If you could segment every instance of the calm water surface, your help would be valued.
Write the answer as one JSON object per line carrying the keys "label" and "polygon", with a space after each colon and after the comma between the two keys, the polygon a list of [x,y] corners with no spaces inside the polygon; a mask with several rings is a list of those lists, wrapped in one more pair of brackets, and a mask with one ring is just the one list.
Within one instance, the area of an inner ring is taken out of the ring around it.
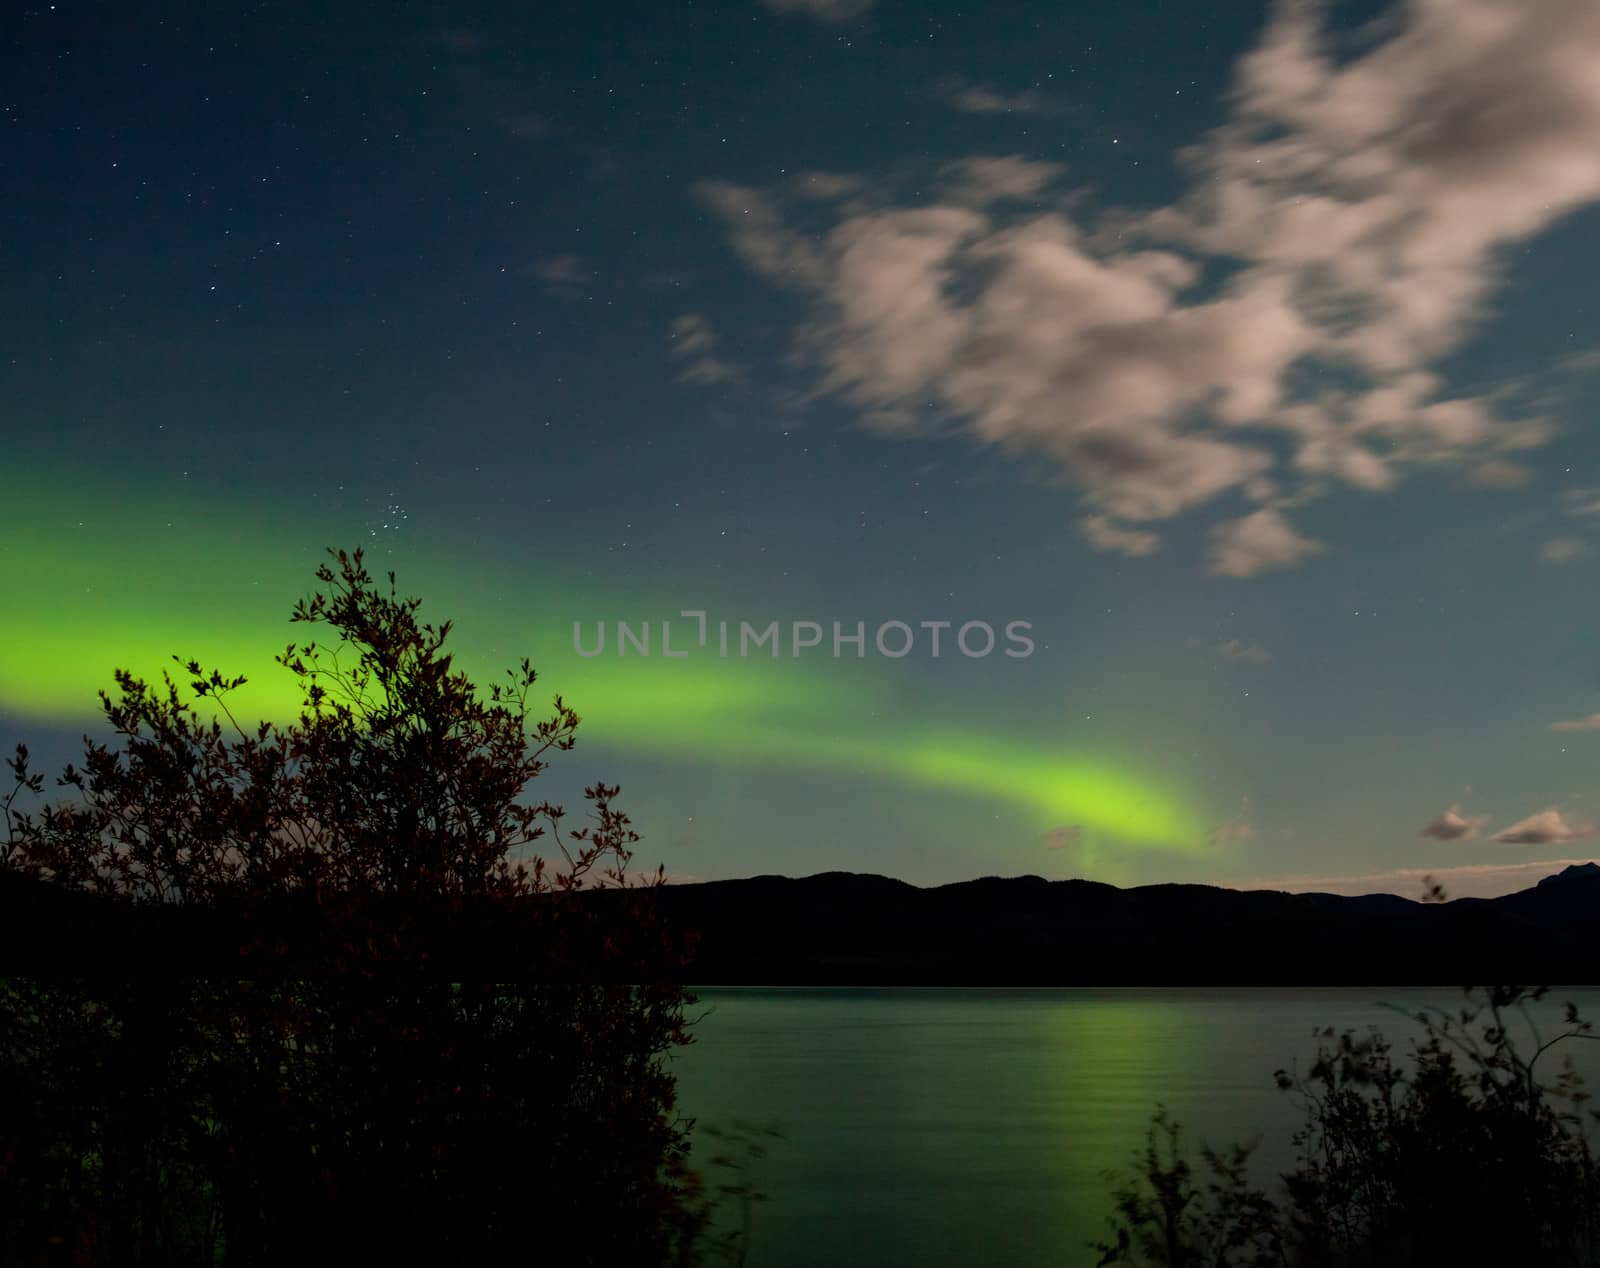
{"label": "calm water surface", "polygon": [[[1411,989],[966,990],[699,988],[697,1042],[675,1058],[682,1110],[704,1124],[775,1120],[783,1130],[756,1177],[769,1199],[754,1211],[751,1268],[824,1265],[1049,1265],[1066,1268],[1095,1263],[1086,1243],[1106,1231],[1106,1168],[1122,1165],[1140,1143],[1153,1106],[1162,1101],[1193,1135],[1219,1144],[1262,1136],[1261,1165],[1288,1165],[1290,1131],[1301,1121],[1292,1101],[1273,1086],[1273,1071],[1314,1053],[1313,1028],[1380,1025],[1400,1050],[1418,1028],[1383,1004],[1411,1010],[1426,1004],[1459,1007],[1459,991]],[[1562,988],[1539,1020],[1559,1020],[1559,999],[1573,998],[1590,1017],[1600,1017],[1600,988]],[[1593,1084],[1600,1084],[1599,1044],[1574,1044]]]}

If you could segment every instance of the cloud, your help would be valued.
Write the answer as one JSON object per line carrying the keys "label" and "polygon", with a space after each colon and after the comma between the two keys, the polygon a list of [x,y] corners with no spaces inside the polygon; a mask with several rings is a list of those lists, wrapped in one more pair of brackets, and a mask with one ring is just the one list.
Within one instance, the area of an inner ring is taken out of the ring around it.
{"label": "cloud", "polygon": [[1551,725],[1551,730],[1559,732],[1575,732],[1600,731],[1600,713],[1595,713],[1579,719],[1557,721]]}
{"label": "cloud", "polygon": [[832,23],[844,23],[853,21],[865,15],[872,8],[873,0],[759,0],[763,6],[776,13],[808,16],[820,21]]}
{"label": "cloud", "polygon": [[1045,834],[1045,841],[1048,849],[1057,850],[1067,848],[1077,843],[1082,837],[1082,826],[1074,824],[1055,827]]}
{"label": "cloud", "polygon": [[[1238,66],[1234,118],[1189,156],[1196,173],[1210,178],[1171,221],[1214,251],[1243,253],[1261,269],[1290,273],[1309,298],[1348,319],[1325,321],[1338,347],[1374,373],[1406,373],[1456,345],[1478,315],[1498,275],[1495,254],[1505,245],[1527,239],[1600,195],[1600,89],[1591,70],[1600,49],[1600,10],[1581,0],[1414,0],[1398,9],[1388,37],[1353,59],[1337,60],[1328,52],[1319,5],[1280,3],[1260,45]],[[1408,435],[1416,425],[1395,418],[1390,433]]]}
{"label": "cloud", "polygon": [[1488,816],[1462,817],[1459,805],[1452,805],[1422,829],[1419,835],[1425,838],[1442,841],[1473,840],[1489,820]]}
{"label": "cloud", "polygon": [[731,233],[734,247],[750,266],[773,281],[799,288],[816,289],[825,282],[820,254],[808,239],[786,227],[780,207],[762,191],[724,181],[705,181],[695,187],[699,196],[723,217]]}
{"label": "cloud", "polygon": [[1212,572],[1218,575],[1247,579],[1264,570],[1291,566],[1322,549],[1321,544],[1298,534],[1278,510],[1268,507],[1214,527],[1211,531],[1212,544],[1209,559]]}
{"label": "cloud", "polygon": [[1217,654],[1227,660],[1246,663],[1264,663],[1271,660],[1271,653],[1257,641],[1246,641],[1235,638],[1229,638],[1218,643],[1216,647]]}
{"label": "cloud", "polygon": [[671,335],[675,342],[675,355],[697,355],[710,352],[716,347],[717,339],[703,315],[685,312],[672,322]]}
{"label": "cloud", "polygon": [[864,184],[861,178],[847,173],[840,173],[823,170],[812,170],[797,175],[791,183],[798,197],[822,200],[834,200],[846,197],[862,191]]}
{"label": "cloud", "polygon": [[928,426],[930,402],[978,439],[1022,454],[1044,453],[1085,489],[1094,512],[1121,522],[1164,519],[1255,481],[1273,465],[1269,452],[1208,433],[1174,431],[1173,418],[1202,394],[1242,400],[1268,392],[1261,373],[1296,336],[1274,308],[1253,298],[1222,300],[1191,320],[1173,321],[1172,293],[1192,278],[1192,266],[1169,252],[1139,252],[1104,260],[1093,257],[1079,230],[1055,212],[1003,227],[982,204],[1037,193],[1045,169],[1003,157],[967,165],[952,173],[946,201],[921,208],[883,208],[850,215],[819,244],[786,228],[776,207],[758,191],[717,184],[704,192],[730,223],[736,248],[757,271],[821,298],[816,318],[801,335],[801,350],[822,363],[822,387],[869,411],[877,426],[916,430]]}
{"label": "cloud", "polygon": [[685,365],[678,375],[679,381],[698,386],[710,386],[739,381],[743,376],[738,368],[718,355],[719,340],[705,318],[698,313],[684,313],[674,320],[670,328],[671,356]]}
{"label": "cloud", "polygon": [[1587,488],[1570,491],[1563,496],[1563,502],[1565,513],[1572,516],[1581,517],[1600,515],[1600,489]]}
{"label": "cloud", "polygon": [[1256,837],[1256,830],[1250,819],[1249,797],[1242,797],[1238,814],[1233,818],[1214,828],[1208,837],[1211,845],[1232,845],[1246,843]]}
{"label": "cloud", "polygon": [[748,266],[808,301],[795,350],[814,370],[818,389],[853,405],[872,426],[910,432],[949,431],[1059,471],[1102,524],[1128,533],[1230,499],[1258,507],[1215,531],[1210,562],[1223,575],[1242,577],[1303,562],[1318,549],[1284,519],[1283,508],[1340,485],[1374,493],[1393,491],[1413,468],[1452,464],[1477,484],[1504,488],[1523,476],[1512,456],[1546,443],[1552,431],[1541,417],[1506,417],[1501,396],[1451,396],[1436,368],[1471,335],[1487,312],[1509,251],[1600,196],[1600,6],[1585,0],[1411,0],[1353,56],[1330,54],[1319,6],[1283,0],[1257,46],[1238,63],[1228,119],[1182,155],[1190,191],[1168,207],[1082,222],[1083,190],[1068,187],[1064,170],[1012,156],[979,156],[944,169],[934,186],[875,175],[863,195],[793,229],[781,197],[720,182],[702,187]]}
{"label": "cloud", "polygon": [[1012,155],[1008,156],[969,158],[946,164],[941,171],[943,195],[950,201],[980,208],[1003,201],[1037,201],[1048,187],[1060,178],[1065,169],[1059,164]]}
{"label": "cloud", "polygon": [[1526,467],[1501,459],[1491,459],[1478,464],[1467,472],[1467,481],[1472,487],[1494,489],[1508,489],[1524,487],[1533,476]]}
{"label": "cloud", "polygon": [[1540,845],[1564,842],[1591,837],[1597,834],[1596,826],[1570,823],[1553,807],[1528,817],[1493,835],[1492,841],[1504,844],[1527,844]]}
{"label": "cloud", "polygon": [[1557,565],[1574,562],[1586,556],[1590,552],[1587,544],[1581,539],[1569,537],[1559,537],[1545,542],[1540,550],[1540,557],[1544,562]]}
{"label": "cloud", "polygon": [[1045,115],[1059,113],[1061,107],[1032,90],[1008,94],[979,85],[953,85],[946,100],[955,108],[966,113],[984,114],[1019,113]]}
{"label": "cloud", "polygon": [[1153,532],[1120,527],[1102,515],[1091,515],[1079,521],[1079,526],[1085,537],[1096,550],[1119,553],[1132,557],[1146,556],[1159,549],[1160,537]]}
{"label": "cloud", "polygon": [[592,272],[580,257],[574,254],[562,254],[539,259],[522,271],[552,290],[570,292],[592,280]]}

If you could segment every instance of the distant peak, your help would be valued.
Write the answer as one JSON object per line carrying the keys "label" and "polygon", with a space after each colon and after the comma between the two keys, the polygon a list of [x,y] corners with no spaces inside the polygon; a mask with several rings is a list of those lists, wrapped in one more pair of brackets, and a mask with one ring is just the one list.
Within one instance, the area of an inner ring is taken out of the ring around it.
{"label": "distant peak", "polygon": [[1544,886],[1576,880],[1600,877],[1600,865],[1593,861],[1580,864],[1569,865],[1560,872],[1544,878],[1537,883]]}

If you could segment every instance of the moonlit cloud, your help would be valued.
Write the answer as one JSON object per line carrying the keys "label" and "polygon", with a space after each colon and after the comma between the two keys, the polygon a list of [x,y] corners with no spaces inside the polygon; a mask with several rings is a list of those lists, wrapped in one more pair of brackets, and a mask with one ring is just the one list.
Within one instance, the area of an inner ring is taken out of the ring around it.
{"label": "moonlit cloud", "polygon": [[1489,489],[1512,489],[1524,487],[1532,479],[1532,472],[1526,467],[1501,459],[1491,459],[1478,464],[1467,472],[1467,482],[1474,487]]}
{"label": "moonlit cloud", "polygon": [[1585,557],[1590,552],[1587,544],[1581,539],[1570,537],[1559,537],[1548,541],[1540,548],[1540,558],[1547,563],[1559,565],[1574,562]]}
{"label": "moonlit cloud", "polygon": [[1452,805],[1422,829],[1419,835],[1425,838],[1442,841],[1473,840],[1490,820],[1488,816],[1463,817],[1459,805]]}
{"label": "moonlit cloud", "polygon": [[1528,817],[1493,835],[1492,840],[1498,843],[1543,845],[1571,841],[1595,836],[1597,831],[1594,825],[1576,824],[1566,819],[1556,808],[1552,807]]}
{"label": "moonlit cloud", "polygon": [[[1091,543],[1124,553],[1149,553],[1149,525],[1232,498],[1258,507],[1212,530],[1210,565],[1221,576],[1244,577],[1305,562],[1320,546],[1290,524],[1282,508],[1340,485],[1380,494],[1397,488],[1411,468],[1454,464],[1478,487],[1515,487],[1528,473],[1513,457],[1550,439],[1546,419],[1506,416],[1497,398],[1452,394],[1435,367],[1477,329],[1501,276],[1504,254],[1600,196],[1600,6],[1581,0],[1414,0],[1356,57],[1330,54],[1319,7],[1285,0],[1256,47],[1237,64],[1230,117],[1183,155],[1192,190],[1156,213],[1107,215],[1101,228],[1084,225],[1069,172],[1014,157],[982,156],[948,167],[936,194],[909,206],[910,191],[879,178],[873,198],[852,198],[819,233],[791,229],[783,201],[762,191],[715,183],[701,191],[727,222],[735,249],[751,268],[810,300],[796,350],[816,371],[820,389],[853,404],[873,427],[914,432],[955,427],[979,443],[1052,464],[1077,488],[1095,527],[1083,528]],[[1206,281],[1206,260],[1228,262],[1221,281]]]}
{"label": "moonlit cloud", "polygon": [[759,0],[764,7],[776,13],[807,16],[823,22],[836,23],[851,22],[863,16],[872,8],[873,0]]}
{"label": "moonlit cloud", "polygon": [[1213,828],[1209,837],[1210,844],[1223,846],[1243,844],[1253,840],[1256,835],[1256,828],[1251,820],[1249,798],[1241,798],[1239,810],[1233,818]]}
{"label": "moonlit cloud", "polygon": [[1264,663],[1271,660],[1271,653],[1257,641],[1230,638],[1220,641],[1216,646],[1217,654],[1227,660],[1245,663]]}
{"label": "moonlit cloud", "polygon": [[740,370],[718,355],[719,341],[706,319],[698,313],[685,313],[673,321],[670,331],[672,357],[682,362],[684,367],[678,377],[681,382],[699,386],[711,386],[736,381],[741,378]]}
{"label": "moonlit cloud", "polygon": [[[1327,48],[1320,5],[1280,3],[1261,43],[1238,67],[1234,117],[1189,156],[1196,172],[1209,178],[1171,219],[1199,244],[1256,261],[1256,268],[1293,277],[1336,348],[1377,373],[1410,373],[1460,342],[1498,278],[1494,251],[1532,236],[1600,195],[1600,85],[1592,72],[1600,46],[1600,9],[1582,0],[1415,0],[1399,9],[1389,37],[1354,59],[1336,61]],[[1399,435],[1413,430],[1402,418],[1395,420]]]}
{"label": "moonlit cloud", "polygon": [[944,200],[982,208],[1008,200],[1036,202],[1050,185],[1061,177],[1065,169],[1059,164],[1013,155],[962,159],[946,164],[941,171],[941,187]]}
{"label": "moonlit cloud", "polygon": [[1159,548],[1159,535],[1149,531],[1119,527],[1104,516],[1092,515],[1080,520],[1079,525],[1086,540],[1098,550],[1119,553],[1132,557],[1147,556]]}
{"label": "moonlit cloud", "polygon": [[960,111],[977,114],[1006,114],[1010,113],[1041,114],[1057,113],[1058,106],[1034,91],[1003,93],[981,85],[953,86],[948,97],[950,104]]}
{"label": "moonlit cloud", "polygon": [[579,256],[572,254],[561,254],[540,259],[526,269],[526,273],[549,288],[559,291],[575,290],[591,280],[591,271]]}
{"label": "moonlit cloud", "polygon": [[859,192],[864,188],[861,178],[849,174],[820,170],[814,170],[799,174],[791,184],[797,197],[824,200],[837,200]]}
{"label": "moonlit cloud", "polygon": [[1291,566],[1322,549],[1321,544],[1298,534],[1280,512],[1272,508],[1263,508],[1242,518],[1226,522],[1212,529],[1211,570],[1218,575],[1247,579],[1264,570]]}
{"label": "moonlit cloud", "polygon": [[1558,721],[1552,724],[1551,729],[1558,732],[1577,732],[1600,731],[1600,713],[1595,713],[1583,718]]}

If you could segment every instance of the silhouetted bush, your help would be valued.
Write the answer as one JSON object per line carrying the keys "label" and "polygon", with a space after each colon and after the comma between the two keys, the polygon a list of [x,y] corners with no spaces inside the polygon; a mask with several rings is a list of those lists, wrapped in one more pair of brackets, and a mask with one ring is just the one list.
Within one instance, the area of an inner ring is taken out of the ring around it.
{"label": "silhouetted bush", "polygon": [[[1596,1037],[1571,1003],[1560,1026],[1548,1033],[1536,1025],[1529,1006],[1545,997],[1546,988],[1505,986],[1470,989],[1460,1011],[1426,1009],[1413,1016],[1423,1031],[1408,1058],[1399,1061],[1381,1031],[1318,1031],[1318,1055],[1306,1074],[1278,1071],[1279,1087],[1301,1100],[1306,1120],[1294,1137],[1296,1164],[1270,1193],[1251,1182],[1248,1149],[1202,1150],[1199,1168],[1187,1161],[1178,1126],[1159,1110],[1132,1176],[1116,1191],[1111,1241],[1096,1244],[1104,1264],[1166,1265],[1170,1268],[1265,1268],[1269,1266],[1440,1265],[1592,1265],[1600,1263],[1600,1180],[1589,1132],[1596,1118],[1568,1052],[1557,1070],[1544,1074],[1553,1049]],[[1523,1022],[1530,1037],[1518,1044],[1512,1019]]]}
{"label": "silhouetted bush", "polygon": [[[278,661],[302,683],[306,707],[296,724],[240,727],[229,708],[237,680],[186,662],[188,695],[168,676],[158,688],[119,670],[116,695],[100,697],[114,740],[87,743],[84,760],[58,780],[73,797],[30,816],[8,804],[0,876],[16,894],[63,895],[152,938],[191,928],[194,965],[131,973],[115,961],[0,981],[0,1265],[468,1262],[504,1255],[559,1264],[684,1263],[707,1214],[663,1055],[686,1041],[681,942],[658,922],[650,899],[663,874],[642,881],[628,870],[635,834],[604,784],[587,789],[592,823],[565,833],[561,806],[522,799],[552,753],[571,748],[580,718],[558,695],[544,718],[529,710],[535,674],[526,661],[486,695],[454,667],[445,646],[451,626],[421,623],[417,603],[373,582],[359,554],[338,552],[292,620],[331,631],[332,643],[290,644]],[[20,791],[43,789],[22,748],[12,764]]]}

